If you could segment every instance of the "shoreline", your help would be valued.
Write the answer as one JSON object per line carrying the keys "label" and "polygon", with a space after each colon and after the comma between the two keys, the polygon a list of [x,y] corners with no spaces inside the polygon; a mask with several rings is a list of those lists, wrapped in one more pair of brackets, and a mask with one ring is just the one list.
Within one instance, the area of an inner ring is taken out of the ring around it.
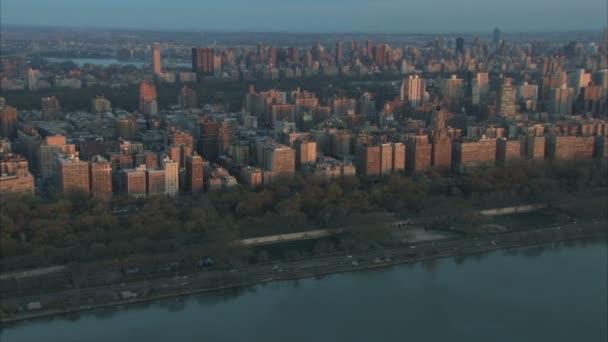
{"label": "shoreline", "polygon": [[[302,279],[322,277],[335,274],[391,267],[397,265],[425,262],[447,258],[471,255],[478,255],[503,250],[560,243],[571,241],[596,240],[608,237],[608,230],[601,229],[590,232],[583,232],[580,227],[561,227],[560,233],[574,233],[574,236],[537,237],[524,241],[494,243],[493,238],[483,238],[483,240],[466,238],[448,241],[436,241],[432,243],[443,243],[449,245],[468,242],[476,242],[475,247],[461,248],[448,248],[432,254],[412,257],[410,247],[401,247],[390,249],[384,249],[352,254],[356,256],[367,255],[380,257],[391,253],[395,255],[389,262],[385,261],[368,263],[344,263],[321,266],[319,270],[278,274],[274,272],[241,282],[229,282],[228,284],[211,287],[206,287],[179,289],[158,294],[129,299],[122,299],[104,303],[82,305],[64,309],[53,309],[30,312],[23,312],[12,317],[0,318],[0,325],[14,324],[31,320],[60,316],[104,308],[115,307],[152,302],[165,299],[203,293],[209,293],[232,289],[249,287],[283,281],[293,281]],[[507,233],[504,235],[527,235],[551,231],[553,228],[543,228],[528,231]],[[286,268],[300,261],[283,261],[273,264]],[[319,261],[334,258],[334,256],[320,256]],[[243,267],[244,271],[252,267]],[[222,273],[230,274],[230,270]],[[482,246],[479,242],[485,242]],[[488,244],[489,239],[492,243]]]}

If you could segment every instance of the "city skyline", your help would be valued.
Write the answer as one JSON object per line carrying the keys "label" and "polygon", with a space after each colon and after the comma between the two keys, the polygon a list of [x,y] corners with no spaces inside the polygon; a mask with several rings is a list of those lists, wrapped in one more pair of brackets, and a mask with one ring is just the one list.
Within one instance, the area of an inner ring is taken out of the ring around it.
{"label": "city skyline", "polygon": [[[126,3],[115,0],[93,3],[70,0],[59,0],[51,3],[39,0],[6,0],[2,2],[1,21],[5,25],[21,25],[108,28],[172,30],[199,30],[237,32],[241,31],[310,33],[322,32],[417,33],[479,32],[487,31],[497,26],[506,31],[519,32],[575,31],[603,29],[607,24],[605,14],[608,9],[605,2],[594,0],[584,0],[574,3],[562,1],[558,6],[552,1],[537,1],[532,3],[521,0],[506,2],[495,1],[489,4],[476,0],[454,3],[443,0],[435,0],[423,3],[405,4],[391,0],[377,1],[371,9],[364,0],[348,1],[338,0],[329,4],[316,0],[303,5],[292,2],[287,3],[274,0],[263,0],[252,7],[247,1],[237,0],[229,6],[221,3],[201,4],[191,0],[180,0],[167,4],[152,4],[137,0]],[[146,15],[135,18],[131,14],[142,12]]]}

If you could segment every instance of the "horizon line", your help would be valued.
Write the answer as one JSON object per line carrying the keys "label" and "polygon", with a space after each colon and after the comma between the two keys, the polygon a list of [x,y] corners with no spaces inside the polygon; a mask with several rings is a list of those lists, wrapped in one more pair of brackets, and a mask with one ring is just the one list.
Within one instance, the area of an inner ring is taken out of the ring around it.
{"label": "horizon line", "polygon": [[[433,32],[429,31],[348,31],[344,30],[324,31],[314,31],[284,30],[280,31],[270,30],[238,29],[240,30],[216,29],[174,28],[163,28],[104,26],[71,26],[60,24],[25,24],[1,23],[0,28],[15,28],[19,27],[26,28],[37,28],[42,29],[46,28],[61,29],[100,30],[119,31],[135,31],[161,33],[232,33],[236,34],[240,33],[271,34],[349,34],[347,35],[362,34],[408,35],[453,35],[460,34],[467,35],[484,34],[491,35],[496,26],[488,29],[488,31],[437,31]],[[502,33],[507,35],[524,34],[536,34],[540,33],[545,34],[582,33],[601,33],[607,27],[566,30],[552,30],[548,29],[508,31],[498,27]]]}

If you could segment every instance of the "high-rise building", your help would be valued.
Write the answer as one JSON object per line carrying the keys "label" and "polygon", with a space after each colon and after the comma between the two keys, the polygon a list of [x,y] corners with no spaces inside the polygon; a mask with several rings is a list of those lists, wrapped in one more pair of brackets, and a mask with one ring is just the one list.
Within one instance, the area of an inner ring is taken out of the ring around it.
{"label": "high-rise building", "polygon": [[343,41],[339,40],[336,44],[335,59],[336,64],[341,64],[343,60],[344,46],[344,45]]}
{"label": "high-rise building", "polygon": [[179,166],[177,162],[172,160],[168,158],[164,158],[162,161],[162,165],[165,177],[165,194],[172,196],[176,196],[179,191]]}
{"label": "high-rise building", "polygon": [[368,58],[372,58],[373,56],[373,49],[372,40],[369,40],[369,38],[366,42],[366,49],[365,54]]}
{"label": "high-rise building", "polygon": [[411,108],[419,107],[422,103],[424,98],[425,92],[425,80],[416,75],[414,76],[410,75],[409,78],[403,80],[401,91],[401,100],[407,100]]}
{"label": "high-rise building", "polygon": [[287,146],[275,143],[268,143],[263,147],[264,163],[263,165],[266,170],[274,172],[276,177],[287,177],[292,176],[295,172],[296,163],[295,150]]}
{"label": "high-rise building", "polygon": [[317,155],[317,145],[315,141],[311,140],[298,140],[296,143],[296,155],[297,167],[300,168],[304,165],[310,165],[316,163]]}
{"label": "high-rise building", "polygon": [[484,97],[488,94],[489,90],[489,74],[486,72],[478,72],[476,75],[477,85],[478,89],[478,93],[480,97]]}
{"label": "high-rise building", "polygon": [[158,115],[157,93],[155,85],[145,80],[140,83],[139,92],[139,111],[144,114],[149,115]]}
{"label": "high-rise building", "polygon": [[493,41],[492,41],[495,46],[498,46],[500,43],[502,39],[502,33],[500,29],[499,28],[495,28],[493,32]]}
{"label": "high-rise building", "polygon": [[504,138],[497,140],[496,161],[497,166],[507,166],[511,164],[516,161],[521,160],[523,151],[520,140],[508,140]]}
{"label": "high-rise building", "polygon": [[124,189],[124,191],[127,195],[137,197],[145,197],[147,192],[146,169],[145,164],[134,169],[128,169],[122,170],[122,175],[123,179],[122,182]]}
{"label": "high-rise building", "polygon": [[147,194],[152,195],[156,195],[165,194],[166,188],[165,184],[166,180],[165,171],[156,169],[146,169],[146,186]]}
{"label": "high-rise building", "polygon": [[152,48],[152,54],[153,70],[154,74],[158,75],[162,75],[161,56],[161,48],[160,43],[153,43]]}
{"label": "high-rise building", "polygon": [[407,165],[410,173],[425,171],[431,168],[432,162],[432,144],[430,143],[428,135],[424,134],[419,134],[407,140],[407,146],[406,150],[407,154]]}
{"label": "high-rise building", "polygon": [[197,149],[200,154],[207,160],[211,160],[212,161],[216,159],[219,153],[219,123],[207,117],[203,117],[202,119],[197,122],[199,134],[198,144]]}
{"label": "high-rise building", "polygon": [[214,74],[214,48],[192,48],[192,65],[193,71],[202,76],[209,76]]}
{"label": "high-rise building", "polygon": [[263,184],[263,171],[259,168],[248,166],[241,170],[240,177],[244,183],[252,187],[255,187]]}
{"label": "high-rise building", "polygon": [[377,145],[373,146],[367,145],[360,145],[357,150],[356,162],[357,172],[360,174],[367,176],[377,176],[381,174],[381,147]]}
{"label": "high-rise building", "polygon": [[496,145],[497,147],[496,139],[483,139],[478,141],[462,142],[455,142],[453,148],[453,164],[460,170],[471,167],[476,167],[485,165],[490,166],[495,166],[496,160]]}
{"label": "high-rise building", "polygon": [[386,65],[387,61],[387,45],[385,44],[377,44],[374,50],[374,56],[373,54],[375,64],[379,66],[379,67],[383,67]]}
{"label": "high-rise building", "polygon": [[572,114],[574,97],[574,90],[571,88],[567,88],[565,84],[560,88],[552,88],[549,93],[549,111],[551,116],[568,115]]}
{"label": "high-rise building", "polygon": [[17,137],[17,120],[18,116],[16,108],[8,106],[0,106],[0,135],[7,138],[12,139]]}
{"label": "high-rise building", "polygon": [[434,122],[432,134],[432,166],[438,169],[446,169],[450,168],[452,161],[452,144],[447,130],[447,126],[445,120],[445,112],[437,108],[434,113]]}
{"label": "high-rise building", "polygon": [[498,95],[498,111],[499,115],[509,118],[513,118],[517,113],[517,106],[515,102],[516,97],[515,88],[512,83],[512,79],[508,78],[504,78],[499,88]]}
{"label": "high-rise building", "polygon": [[110,112],[111,110],[111,104],[109,100],[102,96],[97,96],[97,97],[91,100],[91,109],[93,113],[103,113]]}
{"label": "high-rise building", "polygon": [[186,160],[186,186],[187,190],[194,194],[195,193],[202,193],[204,188],[204,163],[202,158],[198,155],[189,155]]}
{"label": "high-rise building", "polygon": [[528,82],[526,82],[522,85],[520,85],[516,87],[516,97],[518,101],[524,101],[528,100],[537,101],[538,99],[538,85],[528,84]]}
{"label": "high-rise building", "polygon": [[393,173],[393,167],[394,153],[393,145],[389,143],[385,144],[380,144],[380,175],[389,175]]}
{"label": "high-rise building", "polygon": [[178,96],[178,103],[181,108],[185,109],[189,109],[196,108],[197,106],[197,99],[196,92],[192,89],[186,86],[183,86]]}
{"label": "high-rise building", "polygon": [[456,37],[456,52],[459,53],[463,53],[464,51],[464,39],[462,37],[458,37],[457,39]]}
{"label": "high-rise building", "polygon": [[299,63],[300,58],[299,57],[299,49],[296,47],[289,47],[288,50],[288,59],[290,63],[294,63],[295,64]]}
{"label": "high-rise building", "polygon": [[48,120],[54,120],[60,118],[61,111],[59,101],[54,95],[49,97],[43,97],[41,100],[41,105],[42,115],[43,119]]}
{"label": "high-rise building", "polygon": [[547,137],[546,146],[546,156],[551,159],[562,160],[590,160],[593,158],[595,143],[595,137],[591,136],[586,136],[582,137],[576,136],[561,136],[551,135]]}
{"label": "high-rise building", "polygon": [[119,119],[116,123],[116,138],[123,139],[127,140],[132,139],[135,137],[136,128],[136,124],[135,120],[131,119]]}
{"label": "high-rise building", "polygon": [[456,75],[452,75],[450,79],[444,79],[441,85],[443,95],[449,98],[458,100],[464,97],[464,79],[459,79]]}
{"label": "high-rise building", "polygon": [[29,171],[28,163],[26,159],[18,155],[10,153],[0,153],[0,201],[3,201],[10,194],[26,194],[33,195],[35,190],[34,185],[34,177]]}
{"label": "high-rise building", "polygon": [[93,197],[106,199],[112,196],[113,189],[112,184],[112,170],[110,162],[101,156],[97,155],[91,159],[89,173],[90,171],[90,192]]}
{"label": "high-rise building", "polygon": [[392,164],[393,168],[392,173],[395,174],[405,172],[407,160],[406,159],[406,148],[405,144],[401,143],[393,143],[393,154],[392,159],[393,157]]}
{"label": "high-rise building", "polygon": [[48,179],[54,177],[56,169],[55,160],[58,154],[75,155],[76,151],[74,144],[67,144],[65,136],[59,135],[54,136],[47,136],[44,142],[38,146],[38,152],[37,154],[38,158],[39,176],[44,179]]}
{"label": "high-rise building", "polygon": [[58,192],[63,193],[70,193],[79,192],[85,194],[90,194],[90,176],[89,163],[81,160],[77,157],[73,156],[61,155],[55,158],[56,167],[55,182]]}

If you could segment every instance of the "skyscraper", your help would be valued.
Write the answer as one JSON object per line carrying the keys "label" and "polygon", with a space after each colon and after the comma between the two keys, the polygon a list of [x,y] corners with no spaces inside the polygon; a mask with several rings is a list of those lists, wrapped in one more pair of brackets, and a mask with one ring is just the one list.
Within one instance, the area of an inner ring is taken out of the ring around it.
{"label": "skyscraper", "polygon": [[192,48],[192,66],[193,72],[195,72],[199,75],[214,75],[214,48]]}
{"label": "skyscraper", "polygon": [[499,88],[498,95],[498,114],[508,118],[512,118],[516,115],[517,111],[517,105],[515,104],[516,96],[515,88],[513,84],[511,78],[504,78]]}
{"label": "skyscraper", "polygon": [[340,64],[342,62],[343,58],[344,45],[343,41],[339,40],[336,44],[335,59],[336,64]]}
{"label": "skyscraper", "polygon": [[411,108],[415,108],[421,105],[424,98],[425,90],[425,83],[423,79],[416,75],[414,76],[410,75],[409,78],[403,80],[401,91],[401,100],[407,100]]}
{"label": "skyscraper", "polygon": [[17,137],[17,110],[13,107],[7,106],[3,106],[5,107],[0,107],[0,135],[11,139]]}
{"label": "skyscraper", "polygon": [[451,165],[452,160],[451,159],[452,147],[451,140],[448,134],[445,119],[445,112],[438,108],[434,111],[434,120],[432,136],[432,159],[431,163],[433,167],[440,169],[448,169]]}
{"label": "skyscraper", "polygon": [[500,29],[499,28],[495,28],[493,32],[493,43],[496,47],[497,46],[500,44],[502,37],[502,33]]}
{"label": "skyscraper", "polygon": [[568,88],[565,84],[560,88],[554,88],[550,89],[549,96],[549,114],[553,116],[560,115],[568,115],[572,113],[574,97],[574,89]]}
{"label": "skyscraper", "polygon": [[461,53],[465,52],[464,51],[464,39],[462,37],[458,37],[457,39],[456,37],[456,52]]}
{"label": "skyscraper", "polygon": [[192,193],[203,193],[204,180],[203,175],[204,170],[203,159],[198,155],[191,155],[187,157],[186,164],[186,186],[188,190]]}
{"label": "skyscraper", "polygon": [[161,64],[161,48],[160,43],[153,43],[152,48],[152,54],[153,68],[154,74],[158,75],[162,75]]}
{"label": "skyscraper", "polygon": [[373,56],[373,50],[372,41],[368,39],[366,42],[366,49],[365,53],[368,58],[372,58]]}
{"label": "skyscraper", "polygon": [[155,85],[145,80],[140,82],[139,95],[139,111],[144,114],[149,115],[157,115],[158,113],[157,94]]}
{"label": "skyscraper", "polygon": [[385,44],[377,44],[374,50],[374,56],[373,54],[375,64],[381,67],[385,66],[387,61],[387,45]]}

